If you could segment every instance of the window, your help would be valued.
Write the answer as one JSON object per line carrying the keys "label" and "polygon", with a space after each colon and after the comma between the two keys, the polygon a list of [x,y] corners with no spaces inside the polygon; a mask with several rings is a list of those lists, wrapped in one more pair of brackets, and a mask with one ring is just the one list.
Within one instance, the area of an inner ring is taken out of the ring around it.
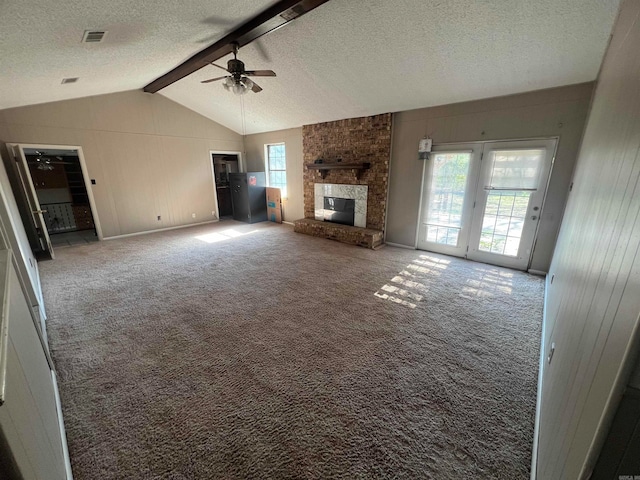
{"label": "window", "polygon": [[267,173],[268,185],[271,187],[280,188],[282,198],[286,198],[287,194],[286,165],[285,143],[279,144],[269,144],[265,145],[267,162]]}

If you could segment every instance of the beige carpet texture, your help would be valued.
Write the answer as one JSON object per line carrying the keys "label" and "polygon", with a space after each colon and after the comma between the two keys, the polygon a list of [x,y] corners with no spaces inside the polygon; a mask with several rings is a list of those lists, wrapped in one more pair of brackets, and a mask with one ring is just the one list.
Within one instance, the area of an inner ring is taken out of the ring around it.
{"label": "beige carpet texture", "polygon": [[39,263],[48,317],[48,335],[57,371],[73,472],[76,480],[135,479],[528,479],[530,470],[544,286],[542,278],[510,270],[426,252],[387,247],[374,251],[295,233],[290,226],[265,223],[252,225],[228,221],[208,225],[57,249],[55,260]]}

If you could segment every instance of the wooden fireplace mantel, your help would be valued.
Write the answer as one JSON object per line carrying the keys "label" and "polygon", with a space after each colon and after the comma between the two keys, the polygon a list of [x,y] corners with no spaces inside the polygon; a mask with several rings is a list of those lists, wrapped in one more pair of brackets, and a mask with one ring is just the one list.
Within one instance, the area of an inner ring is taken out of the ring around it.
{"label": "wooden fireplace mantel", "polygon": [[306,167],[311,170],[318,170],[321,174],[323,179],[325,178],[328,171],[333,170],[350,170],[354,171],[357,179],[359,179],[363,171],[370,168],[371,164],[367,162],[360,162],[358,163],[320,163],[306,164]]}

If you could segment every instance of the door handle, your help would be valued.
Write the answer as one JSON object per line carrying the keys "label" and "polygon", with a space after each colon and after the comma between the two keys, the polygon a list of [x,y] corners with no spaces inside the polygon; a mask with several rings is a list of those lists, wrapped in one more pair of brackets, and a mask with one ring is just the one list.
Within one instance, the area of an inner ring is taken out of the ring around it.
{"label": "door handle", "polygon": [[38,214],[46,213],[49,211],[47,210],[36,210],[31,213]]}

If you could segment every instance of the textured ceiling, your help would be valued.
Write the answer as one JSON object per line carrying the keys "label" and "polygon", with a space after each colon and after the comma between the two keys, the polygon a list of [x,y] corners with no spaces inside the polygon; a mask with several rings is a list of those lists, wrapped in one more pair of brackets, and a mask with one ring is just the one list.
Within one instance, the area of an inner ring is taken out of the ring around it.
{"label": "textured ceiling", "polygon": [[[264,92],[238,97],[224,90],[220,83],[200,84],[200,80],[224,73],[209,66],[161,91],[163,95],[241,133],[253,133],[300,126],[311,123],[464,101],[595,80],[617,10],[619,0],[333,0],[261,40],[270,60],[263,58],[252,43],[241,50],[239,56],[250,69],[274,69],[279,77],[257,79]],[[208,44],[198,42],[208,38],[209,44],[275,2],[262,0],[175,1],[70,0],[55,2],[5,0],[0,7],[0,45],[2,56],[0,108],[141,88]],[[84,29],[105,29],[109,31],[104,44],[88,45],[79,43]],[[59,85],[62,77],[81,77],[77,84]]]}
{"label": "textured ceiling", "polygon": [[[235,28],[239,24],[277,2],[277,0],[140,0],[0,0],[0,108],[24,105],[141,88],[148,83]],[[92,44],[81,43],[84,30],[108,30],[104,43]],[[61,80],[66,77],[81,77],[77,83],[61,85]]]}

